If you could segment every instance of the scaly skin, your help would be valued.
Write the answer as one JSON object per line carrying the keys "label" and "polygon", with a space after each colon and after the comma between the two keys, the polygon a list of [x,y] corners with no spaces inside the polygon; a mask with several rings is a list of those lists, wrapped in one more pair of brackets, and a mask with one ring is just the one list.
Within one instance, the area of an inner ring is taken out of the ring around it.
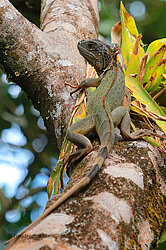
{"label": "scaly skin", "polygon": [[130,118],[128,110],[130,103],[127,106],[122,104],[124,104],[124,100],[128,94],[126,94],[125,80],[123,72],[121,67],[117,60],[116,52],[118,48],[114,45],[109,46],[96,39],[94,39],[87,41],[82,40],[78,44],[78,49],[80,53],[96,70],[100,78],[94,78],[96,79],[89,78],[85,79],[77,88],[74,92],[78,91],[80,89],[85,89],[91,86],[97,87],[97,89],[92,93],[88,99],[86,109],[86,118],[79,121],[71,126],[67,131],[67,136],[69,140],[81,148],[74,153],[70,155],[66,161],[66,163],[73,163],[90,152],[92,148],[91,142],[89,140],[85,135],[89,134],[93,130],[95,129],[100,139],[100,149],[98,155],[89,172],[84,178],[75,185],[67,192],[63,194],[53,205],[44,212],[41,216],[13,238],[7,242],[7,244],[11,241],[15,240],[25,232],[31,228],[44,218],[73,194],[89,184],[91,180],[95,177],[113,147],[115,135],[114,129],[117,125],[120,128],[123,138],[127,140],[133,140],[141,138],[143,136],[147,135],[147,133],[143,131],[138,131],[130,134]]}

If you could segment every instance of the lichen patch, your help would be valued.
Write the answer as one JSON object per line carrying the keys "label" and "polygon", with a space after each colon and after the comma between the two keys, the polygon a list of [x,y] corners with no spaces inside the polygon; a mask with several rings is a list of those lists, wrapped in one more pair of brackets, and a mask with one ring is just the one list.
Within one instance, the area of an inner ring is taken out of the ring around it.
{"label": "lichen patch", "polygon": [[59,117],[61,114],[62,105],[58,103],[56,103],[56,111],[54,112],[54,116],[57,117]]}
{"label": "lichen patch", "polygon": [[130,163],[125,163],[111,164],[111,162],[105,170],[104,170],[106,174],[108,174],[115,177],[123,177],[131,180],[142,189],[144,189],[143,177],[143,173],[141,169],[136,164]]}
{"label": "lichen patch", "polygon": [[140,223],[139,223],[138,227],[140,231],[139,235],[138,236],[138,240],[141,245],[141,249],[150,249],[151,244],[154,239],[154,234],[151,230],[150,225],[147,219],[146,221],[144,221]]}
{"label": "lichen patch", "polygon": [[67,93],[65,92],[61,94],[61,98],[63,98],[63,99],[65,103],[65,104],[69,104],[70,100],[70,95]]}
{"label": "lichen patch", "polygon": [[67,66],[71,66],[74,64],[72,63],[68,60],[63,60],[61,59],[57,61],[57,64],[59,64],[64,67]]}
{"label": "lichen patch", "polygon": [[48,94],[50,97],[51,99],[54,95],[55,98],[56,94],[53,90],[52,85],[45,85],[46,90],[47,88]]}
{"label": "lichen patch", "polygon": [[30,51],[29,53],[28,51],[27,60],[28,62],[34,59],[35,57],[35,51]]}
{"label": "lichen patch", "polygon": [[130,220],[133,215],[132,216],[132,211],[130,206],[128,204],[124,199],[117,198],[116,196],[111,193],[105,192],[103,192],[93,197],[91,197],[91,200],[93,200],[95,208],[97,207],[103,211],[103,209],[107,212],[112,219],[116,221],[117,225],[118,224],[123,221],[128,224],[130,223]]}
{"label": "lichen patch", "polygon": [[129,146],[134,145],[139,148],[147,148],[148,144],[147,142],[143,141],[132,141],[129,145]]}
{"label": "lichen patch", "polygon": [[118,247],[117,243],[108,236],[103,230],[97,229],[97,231],[102,241],[102,244],[106,247],[108,247],[108,249],[113,250],[117,250],[118,248]]}
{"label": "lichen patch", "polygon": [[57,136],[61,136],[61,132],[62,130],[60,126],[56,128],[55,129],[55,133]]}
{"label": "lichen patch", "polygon": [[2,0],[1,0],[0,5],[0,7],[6,7],[7,5],[6,1]]}
{"label": "lichen patch", "polygon": [[12,20],[15,18],[15,13],[11,13],[10,11],[6,11],[5,16],[7,19]]}
{"label": "lichen patch", "polygon": [[36,226],[32,229],[26,232],[26,234],[49,234],[47,235],[56,234],[60,234],[65,233],[65,232],[67,229],[66,225],[70,224],[74,219],[74,217],[72,216],[67,215],[64,213],[54,213],[52,214],[51,214],[45,218]]}

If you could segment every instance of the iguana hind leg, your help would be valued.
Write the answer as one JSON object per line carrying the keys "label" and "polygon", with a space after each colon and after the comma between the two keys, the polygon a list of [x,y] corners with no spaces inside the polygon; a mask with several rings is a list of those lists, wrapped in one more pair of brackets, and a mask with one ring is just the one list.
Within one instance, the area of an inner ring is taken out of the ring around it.
{"label": "iguana hind leg", "polygon": [[144,136],[149,136],[151,135],[150,132],[149,132],[145,130],[141,130],[139,129],[134,132],[130,133],[130,123],[131,119],[128,111],[126,109],[126,112],[120,124],[120,128],[121,132],[122,135],[125,140],[136,140],[142,138]]}
{"label": "iguana hind leg", "polygon": [[67,129],[67,137],[70,141],[76,145],[81,148],[75,152],[69,155],[69,157],[65,160],[64,164],[69,163],[73,163],[78,160],[82,157],[86,155],[91,151],[92,147],[92,145],[90,141],[85,135],[89,134],[95,127],[94,119],[93,116],[87,116],[86,118],[82,119],[75,123]]}
{"label": "iguana hind leg", "polygon": [[117,127],[121,122],[126,113],[126,108],[123,106],[121,106],[115,109],[111,112],[112,119],[115,127]]}
{"label": "iguana hind leg", "polygon": [[97,134],[98,134],[100,141],[101,148],[107,146],[109,151],[112,146],[110,146],[114,144],[114,125],[112,119],[112,117],[109,117],[109,120],[108,118],[105,112],[106,111],[100,110],[102,111],[97,112],[95,122],[96,126],[95,126]]}
{"label": "iguana hind leg", "polygon": [[144,130],[139,130],[139,129],[134,132],[130,133],[130,120],[131,122],[130,116],[128,111],[124,106],[120,106],[112,111],[112,113],[111,113],[115,128],[116,127],[119,125],[120,125],[121,134],[125,140],[136,140],[142,138],[144,136],[148,136],[151,134],[148,131]]}

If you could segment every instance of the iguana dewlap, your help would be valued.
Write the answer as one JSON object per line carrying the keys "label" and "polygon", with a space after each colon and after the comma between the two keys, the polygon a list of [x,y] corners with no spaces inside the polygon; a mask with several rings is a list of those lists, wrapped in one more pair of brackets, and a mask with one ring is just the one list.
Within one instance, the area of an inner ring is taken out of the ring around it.
{"label": "iguana dewlap", "polygon": [[89,97],[87,102],[86,111],[87,117],[70,126],[67,131],[67,136],[70,141],[77,145],[80,149],[75,152],[76,153],[71,154],[67,160],[72,163],[91,152],[92,146],[90,140],[86,137],[92,130],[96,131],[100,139],[100,149],[97,157],[93,163],[92,161],[92,166],[88,174],[68,191],[60,196],[60,198],[50,207],[46,210],[44,212],[41,216],[13,238],[6,243],[16,239],[29,229],[31,228],[51,212],[69,197],[80,189],[89,184],[91,180],[95,177],[112,149],[114,143],[115,133],[114,128],[118,126],[124,139],[129,140],[135,140],[147,134],[143,131],[138,131],[130,134],[130,118],[128,110],[128,104],[123,106],[125,97],[127,96],[126,91],[124,74],[120,64],[117,59],[117,46],[113,44],[109,46],[97,39],[93,39],[88,41],[81,40],[78,44],[78,49],[81,55],[94,67],[98,74],[99,78],[87,78],[80,84],[76,90],[83,89],[90,87],[96,87],[96,89]]}

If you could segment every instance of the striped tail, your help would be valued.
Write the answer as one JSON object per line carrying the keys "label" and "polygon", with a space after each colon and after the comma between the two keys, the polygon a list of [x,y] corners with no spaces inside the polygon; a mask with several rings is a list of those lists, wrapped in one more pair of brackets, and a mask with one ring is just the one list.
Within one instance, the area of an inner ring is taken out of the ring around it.
{"label": "striped tail", "polygon": [[24,233],[29,229],[36,225],[39,221],[43,219],[72,195],[84,187],[87,186],[96,175],[104,163],[105,160],[108,156],[113,146],[114,142],[115,135],[114,130],[114,125],[112,119],[106,111],[106,114],[106,116],[104,110],[97,112],[98,116],[96,116],[96,130],[99,136],[101,145],[100,150],[96,159],[88,174],[82,179],[77,183],[69,190],[65,193],[61,195],[61,196],[51,207],[44,211],[44,213],[27,227],[27,228],[24,229],[13,238],[6,242],[5,244],[7,244],[11,242],[11,241],[15,241]]}
{"label": "striped tail", "polygon": [[100,149],[100,150],[96,159],[87,176],[90,180],[91,181],[96,175],[97,174],[104,163],[109,154],[112,149],[114,142],[115,136],[114,129],[114,125],[111,118],[111,120],[106,120],[101,123],[98,129],[98,126],[97,128],[97,132],[99,136],[101,144]]}

